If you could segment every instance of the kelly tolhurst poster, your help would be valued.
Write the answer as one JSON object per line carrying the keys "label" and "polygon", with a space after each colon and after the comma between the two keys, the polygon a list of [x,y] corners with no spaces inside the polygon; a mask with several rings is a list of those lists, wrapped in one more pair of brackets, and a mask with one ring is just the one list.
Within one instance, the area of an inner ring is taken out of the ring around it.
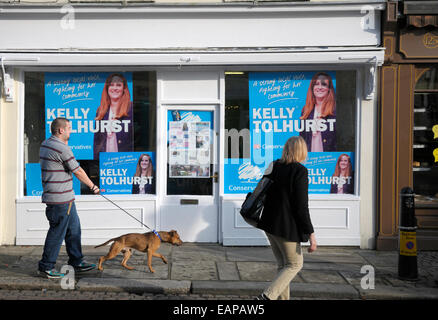
{"label": "kelly tolhurst poster", "polygon": [[98,159],[100,152],[110,151],[114,152],[133,151],[133,122],[132,101],[133,97],[132,82],[132,73],[84,72],[63,72],[59,73],[44,73],[45,91],[45,118],[46,138],[51,137],[50,126],[53,120],[58,117],[64,117],[71,121],[72,127],[72,133],[70,137],[69,144],[76,158],[87,160]]}
{"label": "kelly tolhurst poster", "polygon": [[336,72],[331,71],[317,72],[249,72],[248,88],[249,92],[249,119],[251,138],[251,162],[256,165],[270,162],[281,157],[282,149],[288,138],[300,135],[305,139],[309,152],[328,152],[338,151],[336,144]]}
{"label": "kelly tolhurst poster", "polygon": [[[25,165],[26,181],[26,196],[42,196],[43,191],[42,180],[42,176],[40,163],[28,163]],[[73,182],[73,189],[75,194],[77,195],[81,194],[81,185],[79,181],[74,174],[72,174]]]}
{"label": "kelly tolhurst poster", "polygon": [[120,152],[118,153],[101,153],[99,161],[100,161],[99,171],[100,187],[102,194],[155,194],[156,178],[155,171],[156,167],[155,162],[155,152]]}
{"label": "kelly tolhurst poster", "polygon": [[[304,164],[308,170],[309,194],[354,194],[354,165],[355,163],[354,152],[317,152],[308,154],[307,160]],[[263,168],[251,163],[251,159],[247,158],[245,159],[225,159],[224,168],[224,194],[246,194],[254,190],[258,182],[262,177],[265,170],[269,163]]]}

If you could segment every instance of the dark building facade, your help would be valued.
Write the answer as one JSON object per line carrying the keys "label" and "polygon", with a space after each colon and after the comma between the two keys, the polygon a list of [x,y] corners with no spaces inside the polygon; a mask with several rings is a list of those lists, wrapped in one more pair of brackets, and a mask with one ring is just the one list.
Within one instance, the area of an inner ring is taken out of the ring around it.
{"label": "dark building facade", "polygon": [[438,250],[438,1],[388,1],[386,12],[382,17],[382,38],[385,49],[385,61],[380,73],[380,118],[378,210],[377,250],[392,250],[398,247],[398,231],[400,214],[399,204],[401,188],[408,186],[414,189],[415,197],[415,213],[417,221],[417,245],[419,250]]}

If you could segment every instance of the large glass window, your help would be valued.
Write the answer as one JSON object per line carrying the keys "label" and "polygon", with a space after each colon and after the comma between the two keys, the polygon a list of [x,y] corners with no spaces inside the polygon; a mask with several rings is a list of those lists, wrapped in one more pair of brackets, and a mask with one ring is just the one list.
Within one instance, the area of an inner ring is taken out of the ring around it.
{"label": "large glass window", "polygon": [[[24,157],[25,167],[24,196],[40,195],[42,191],[41,172],[39,165],[39,149],[42,142],[50,136],[50,123],[57,117],[65,117],[71,121],[73,130],[69,141],[69,145],[79,163],[94,183],[100,187],[103,194],[155,194],[156,144],[156,72],[26,72],[25,77]],[[74,177],[75,195],[92,193]]]}
{"label": "large glass window", "polygon": [[417,206],[438,206],[438,129],[438,71],[436,66],[425,71],[417,83],[414,96],[414,119],[413,142],[413,177],[414,191],[416,195],[416,200],[415,202]]}
{"label": "large glass window", "polygon": [[252,191],[270,162],[281,157],[282,147],[289,137],[301,135],[308,146],[309,155],[305,164],[309,172],[309,192],[315,194],[354,194],[356,135],[356,71],[342,71],[321,70],[313,71],[257,72],[226,72],[225,83],[225,156],[224,169],[225,173],[224,194],[240,194]]}

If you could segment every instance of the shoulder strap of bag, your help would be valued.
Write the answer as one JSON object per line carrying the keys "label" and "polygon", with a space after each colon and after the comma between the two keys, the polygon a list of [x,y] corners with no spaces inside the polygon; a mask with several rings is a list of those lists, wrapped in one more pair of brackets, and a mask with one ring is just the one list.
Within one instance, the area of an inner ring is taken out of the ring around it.
{"label": "shoulder strap of bag", "polygon": [[268,177],[273,180],[273,175],[275,164],[279,161],[278,160],[272,161],[266,170],[265,169],[264,176]]}

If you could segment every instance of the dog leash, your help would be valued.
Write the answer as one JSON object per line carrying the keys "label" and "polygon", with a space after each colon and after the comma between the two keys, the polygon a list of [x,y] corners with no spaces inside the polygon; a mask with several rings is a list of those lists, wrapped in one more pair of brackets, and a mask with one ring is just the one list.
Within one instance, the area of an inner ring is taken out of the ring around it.
{"label": "dog leash", "polygon": [[160,236],[156,230],[152,229],[129,213],[124,209],[122,208],[114,202],[100,193],[98,194],[102,196],[102,197],[113,204],[127,214],[132,218],[134,219],[142,225],[153,232],[160,240],[161,242],[162,240]]}

